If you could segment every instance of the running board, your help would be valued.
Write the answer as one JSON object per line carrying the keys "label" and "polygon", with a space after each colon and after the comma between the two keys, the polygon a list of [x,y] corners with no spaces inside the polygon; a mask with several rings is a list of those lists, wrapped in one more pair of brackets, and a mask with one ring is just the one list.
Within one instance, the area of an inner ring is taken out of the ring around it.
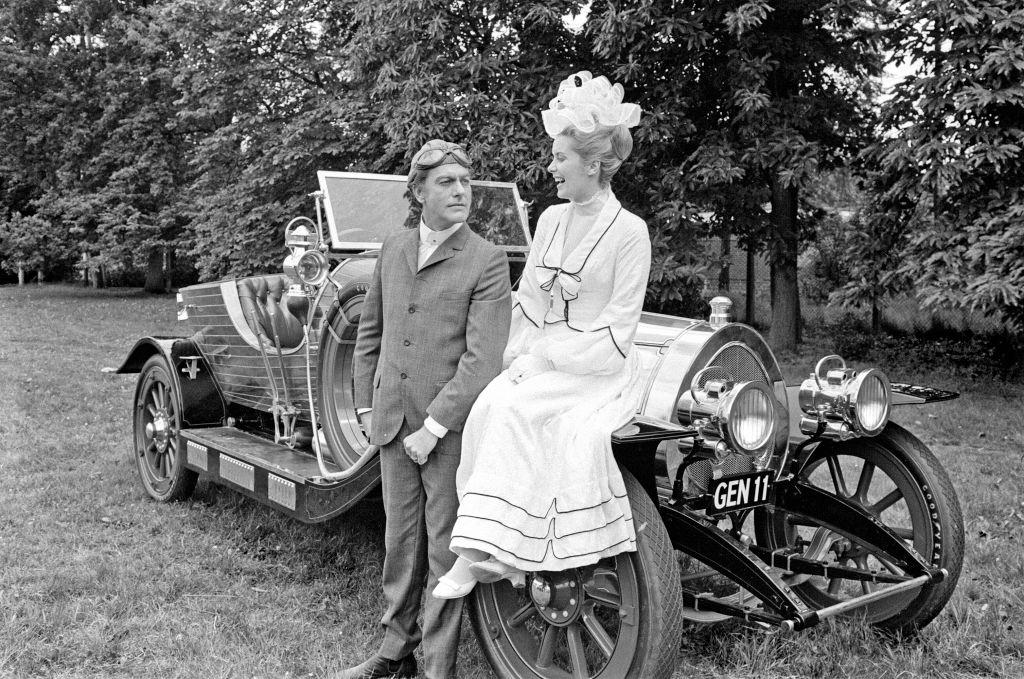
{"label": "running board", "polygon": [[[186,449],[186,467],[204,475],[214,482],[253,498],[305,523],[321,523],[342,513],[380,484],[379,458],[375,452],[359,462],[344,479],[329,481],[322,479],[315,456],[295,451],[287,447],[233,427],[214,427],[179,431]],[[330,471],[343,471],[333,463],[324,462]]]}

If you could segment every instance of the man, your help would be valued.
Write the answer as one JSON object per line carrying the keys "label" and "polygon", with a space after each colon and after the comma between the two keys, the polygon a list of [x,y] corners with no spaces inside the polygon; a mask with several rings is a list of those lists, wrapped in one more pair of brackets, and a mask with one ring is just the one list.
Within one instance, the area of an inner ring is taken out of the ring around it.
{"label": "man", "polygon": [[412,654],[422,638],[426,677],[434,679],[454,678],[462,608],[461,599],[445,600],[426,595],[422,631],[416,622],[425,585],[429,593],[457,559],[448,548],[457,511],[456,474],[460,458],[461,429],[477,396],[500,371],[510,323],[511,299],[507,258],[503,252],[472,232],[466,223],[472,201],[470,159],[460,145],[432,139],[414,155],[408,182],[413,196],[423,207],[420,228],[401,231],[385,239],[364,303],[356,342],[354,376],[355,403],[371,442],[380,446],[383,497],[387,518],[382,586],[388,607],[381,621],[386,633],[378,653],[359,666],[341,672],[338,679],[417,676],[417,666]]}

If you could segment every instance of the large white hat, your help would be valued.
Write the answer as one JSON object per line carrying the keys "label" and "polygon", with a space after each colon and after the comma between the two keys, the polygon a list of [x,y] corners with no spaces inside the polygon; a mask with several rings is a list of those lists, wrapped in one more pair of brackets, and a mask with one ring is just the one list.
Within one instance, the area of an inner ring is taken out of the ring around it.
{"label": "large white hat", "polygon": [[641,110],[637,104],[623,103],[624,90],[620,83],[612,85],[604,75],[595,79],[589,71],[581,71],[563,80],[559,86],[557,96],[550,101],[548,109],[541,112],[546,133],[553,138],[570,125],[583,132],[591,132],[599,125],[607,126],[624,125],[634,127],[639,123]]}

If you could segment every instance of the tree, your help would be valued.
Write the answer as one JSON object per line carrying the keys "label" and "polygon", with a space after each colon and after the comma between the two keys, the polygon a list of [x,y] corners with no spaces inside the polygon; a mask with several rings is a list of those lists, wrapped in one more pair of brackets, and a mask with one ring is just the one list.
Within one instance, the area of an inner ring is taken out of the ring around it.
{"label": "tree", "polygon": [[[715,213],[719,232],[739,234],[747,246],[767,247],[772,273],[771,343],[779,349],[791,348],[799,340],[799,302],[796,271],[800,232],[797,216],[801,192],[819,168],[836,164],[852,154],[870,128],[870,77],[881,72],[874,6],[864,1],[816,2],[809,0],[690,1],[658,0],[637,5],[595,4],[591,13],[597,53],[614,63],[614,76],[636,90],[654,119],[686,113],[686,124],[664,133],[670,142],[647,170],[667,186],[663,204],[705,205]],[[772,206],[767,215],[760,205]]]}
{"label": "tree", "polygon": [[[892,27],[895,56],[922,64],[919,72],[904,79],[883,107],[882,138],[866,151],[866,163],[877,170],[873,183],[878,209],[872,220],[874,232],[882,236],[884,250],[875,261],[895,287],[915,290],[919,300],[927,307],[945,306],[971,308],[1001,315],[1019,329],[1024,328],[1024,86],[1024,6],[1015,0],[984,0],[968,3],[950,3],[933,0],[906,2],[901,20]],[[847,296],[862,294],[872,281],[849,285]]]}
{"label": "tree", "polygon": [[41,283],[43,279],[43,271],[46,259],[47,224],[41,218],[34,216],[26,216],[16,213],[8,219],[0,222],[0,267],[17,274],[19,286],[24,285],[26,272],[35,271],[37,275],[37,282]]}

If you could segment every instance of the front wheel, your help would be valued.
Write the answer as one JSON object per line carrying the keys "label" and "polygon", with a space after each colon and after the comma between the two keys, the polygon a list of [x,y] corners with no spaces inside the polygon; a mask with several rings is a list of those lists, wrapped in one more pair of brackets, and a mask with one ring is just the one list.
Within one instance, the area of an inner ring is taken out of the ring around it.
{"label": "front wheel", "polygon": [[628,472],[623,474],[637,532],[637,551],[601,560],[597,564],[567,571],[528,573],[526,588],[515,590],[506,580],[490,585],[478,584],[470,600],[470,616],[478,641],[494,672],[503,679],[666,679],[672,675],[682,630],[682,602],[677,564],[669,536],[649,496]]}
{"label": "front wheel", "polygon": [[198,477],[197,473],[185,467],[186,456],[183,443],[179,436],[181,425],[180,409],[181,405],[180,394],[166,361],[161,355],[154,355],[147,360],[140,373],[135,395],[133,417],[134,457],[143,486],[148,494],[157,501],[166,502],[188,498],[193,491]]}
{"label": "front wheel", "polygon": [[[876,628],[910,635],[925,626],[939,613],[954,591],[962,566],[964,543],[963,521],[958,499],[946,472],[928,448],[898,424],[890,423],[879,436],[840,442],[818,442],[799,477],[801,481],[841,496],[867,510],[915,549],[933,567],[945,568],[949,574],[943,581],[918,590],[881,599],[855,611]],[[835,533],[809,519],[800,518],[778,510],[771,512],[760,511],[755,514],[757,543],[772,549],[794,549],[807,558],[869,570],[905,575],[879,552],[853,538]],[[789,581],[794,591],[811,607],[817,610],[875,590],[876,584],[837,577],[791,576]]]}

